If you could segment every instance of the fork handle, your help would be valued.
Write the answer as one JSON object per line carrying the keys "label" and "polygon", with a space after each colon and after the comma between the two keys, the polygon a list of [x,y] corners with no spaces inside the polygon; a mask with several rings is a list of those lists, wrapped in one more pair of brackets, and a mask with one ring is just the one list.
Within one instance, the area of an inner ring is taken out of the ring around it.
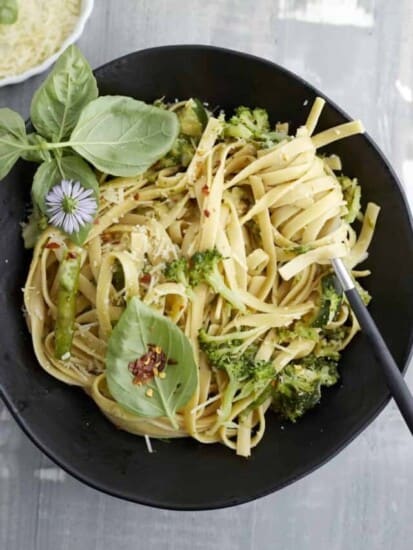
{"label": "fork handle", "polygon": [[337,276],[350,305],[358,321],[363,332],[368,339],[374,354],[378,362],[381,367],[388,387],[410,431],[413,436],[413,397],[405,381],[376,324],[362,300],[355,286],[354,281],[341,260],[335,259],[331,261]]}

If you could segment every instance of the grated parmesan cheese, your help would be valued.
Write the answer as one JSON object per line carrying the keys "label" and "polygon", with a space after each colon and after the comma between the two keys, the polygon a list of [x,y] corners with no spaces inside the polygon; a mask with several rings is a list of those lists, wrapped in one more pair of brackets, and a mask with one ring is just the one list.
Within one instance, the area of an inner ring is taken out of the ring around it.
{"label": "grated parmesan cheese", "polygon": [[145,434],[144,437],[148,452],[151,453],[153,453],[154,452],[151,444],[151,441],[148,435]]}
{"label": "grated parmesan cheese", "polygon": [[75,27],[80,14],[81,0],[21,0],[19,4],[18,21],[10,25],[0,25],[0,79],[9,76],[19,75],[27,70],[40,64],[59,50],[62,44],[71,33]]}

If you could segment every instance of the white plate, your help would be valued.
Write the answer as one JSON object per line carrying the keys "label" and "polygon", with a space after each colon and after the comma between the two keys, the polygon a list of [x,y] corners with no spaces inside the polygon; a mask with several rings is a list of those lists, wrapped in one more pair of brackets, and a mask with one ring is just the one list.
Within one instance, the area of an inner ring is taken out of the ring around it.
{"label": "white plate", "polygon": [[0,79],[0,88],[7,85],[19,83],[26,80],[35,75],[42,73],[50,67],[67,47],[77,41],[84,29],[87,20],[92,12],[94,4],[94,0],[82,0],[81,5],[81,11],[75,28],[62,44],[60,48],[56,53],[49,57],[40,64],[35,66],[24,72],[14,76],[11,76]]}

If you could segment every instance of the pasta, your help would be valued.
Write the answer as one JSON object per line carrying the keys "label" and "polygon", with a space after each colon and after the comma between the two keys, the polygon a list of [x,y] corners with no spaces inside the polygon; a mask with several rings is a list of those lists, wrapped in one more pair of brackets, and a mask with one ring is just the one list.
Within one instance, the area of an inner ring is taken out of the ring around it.
{"label": "pasta", "polygon": [[0,79],[9,76],[18,75],[39,64],[59,50],[65,40],[73,30],[80,14],[81,0],[22,0],[19,4],[18,21],[10,25],[0,25]]}
{"label": "pasta", "polygon": [[[364,218],[355,206],[362,225],[359,237],[349,221],[351,203],[336,172],[342,168],[338,157],[322,157],[317,149],[337,140],[362,132],[363,126],[356,121],[314,134],[324,101],[317,99],[304,126],[292,137],[286,134],[268,147],[250,140],[222,137],[223,119],[210,117],[188,166],[158,164],[140,176],[131,178],[102,176],[99,213],[81,253],[81,267],[76,305],[75,331],[70,359],[65,361],[56,358],[54,352],[54,330],[57,310],[58,270],[68,243],[63,233],[50,226],[41,236],[36,245],[24,292],[25,306],[35,352],[40,364],[48,373],[65,383],[83,388],[109,420],[121,429],[147,437],[192,437],[202,443],[221,443],[246,457],[264,436],[267,410],[272,402],[271,391],[278,383],[276,378],[258,389],[235,391],[224,415],[224,395],[230,383],[227,373],[211,365],[198,339],[202,328],[219,341],[230,334],[242,340],[243,350],[255,349],[255,360],[272,366],[275,378],[281,377],[290,364],[300,369],[308,358],[325,357],[328,345],[334,358],[347,346],[360,327],[346,302],[340,303],[335,314],[326,319],[321,329],[314,321],[322,303],[323,283],[330,272],[330,258],[340,256],[351,269],[366,258],[379,209],[374,203],[368,203]],[[138,416],[117,403],[108,389],[105,367],[105,357],[108,340],[129,299],[134,296],[178,325],[190,340],[199,370],[198,385],[192,398],[177,414],[177,427],[165,417],[151,418]],[[182,283],[169,280],[165,275],[165,264],[215,248],[222,254],[221,272],[229,289],[237,295],[242,306],[238,310],[206,284],[195,286],[191,298]],[[182,102],[168,107],[178,111]]]}

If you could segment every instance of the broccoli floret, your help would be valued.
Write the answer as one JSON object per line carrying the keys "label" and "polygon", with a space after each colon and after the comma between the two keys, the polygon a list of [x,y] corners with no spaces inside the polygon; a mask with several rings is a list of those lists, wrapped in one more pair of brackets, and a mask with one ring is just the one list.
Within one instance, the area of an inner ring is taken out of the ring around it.
{"label": "broccoli floret", "polygon": [[199,332],[198,339],[201,350],[206,354],[209,364],[214,368],[225,371],[228,376],[228,384],[225,389],[221,404],[221,418],[224,422],[230,413],[231,405],[236,395],[245,397],[253,393],[258,396],[270,383],[274,378],[275,371],[272,362],[256,359],[257,346],[245,346],[242,334],[237,334],[236,338],[232,333],[222,336],[212,336],[202,328]]}
{"label": "broccoli floret", "polygon": [[261,108],[256,108],[252,110],[244,106],[240,106],[235,111],[235,113],[225,127],[225,132],[228,137],[240,137],[245,139],[254,138],[259,138],[264,133],[268,133],[270,129],[269,121],[267,112]]}
{"label": "broccoli floret", "polygon": [[175,282],[182,283],[185,287],[190,298],[194,298],[192,288],[204,283],[212,287],[216,293],[221,295],[225,300],[240,311],[244,312],[246,308],[238,295],[227,286],[219,270],[218,265],[223,257],[217,249],[213,249],[195,253],[189,260],[181,258],[167,264],[163,272],[166,279]]}
{"label": "broccoli floret", "polygon": [[181,166],[186,168],[190,163],[194,155],[195,151],[195,147],[190,138],[181,134],[176,139],[170,151],[163,158],[159,160],[156,166],[159,168],[167,168],[173,166]]}
{"label": "broccoli floret", "polygon": [[210,286],[228,302],[235,308],[242,312],[246,310],[245,306],[238,295],[227,286],[219,270],[218,265],[223,258],[220,252],[216,249],[212,249],[201,252],[198,252],[193,255],[190,261],[189,280],[191,286],[195,287],[204,282]]}
{"label": "broccoli floret", "polygon": [[343,196],[346,203],[346,212],[343,219],[349,223],[353,223],[360,213],[361,205],[361,188],[356,178],[353,179],[343,176],[337,178],[338,179],[342,188]]}
{"label": "broccoli floret", "polygon": [[179,258],[167,264],[166,265],[163,271],[165,278],[170,281],[183,284],[185,288],[187,294],[190,299],[193,299],[194,295],[189,281],[189,269],[188,262],[186,258]]}
{"label": "broccoli floret", "polygon": [[319,401],[321,397],[320,384],[319,376],[314,372],[299,365],[290,365],[285,368],[276,383],[272,396],[272,408],[283,417],[294,422],[308,410],[315,406]]}
{"label": "broccoli floret", "polygon": [[290,327],[282,327],[277,330],[277,340],[281,343],[288,343],[298,338],[317,341],[319,338],[319,333],[317,329],[313,327],[307,325],[301,321],[297,321]]}
{"label": "broccoli floret", "polygon": [[318,357],[326,357],[335,361],[338,361],[340,357],[340,351],[344,348],[344,343],[348,336],[350,328],[344,325],[333,329],[329,329],[325,328],[320,331],[319,338],[313,353]]}
{"label": "broccoli floret", "polygon": [[179,258],[167,264],[164,269],[164,274],[167,279],[179,283],[188,284],[188,264],[186,258]]}
{"label": "broccoli floret", "polygon": [[371,300],[371,296],[369,292],[361,286],[361,284],[357,281],[355,281],[355,285],[358,292],[364,304],[367,305],[369,304]]}
{"label": "broccoli floret", "polygon": [[322,386],[332,386],[337,382],[339,377],[337,367],[337,362],[331,359],[324,358],[311,355],[298,362],[288,365],[278,376],[272,392],[272,406],[274,410],[284,418],[294,422],[320,401]]}
{"label": "broccoli floret", "polygon": [[229,138],[242,139],[254,142],[259,142],[261,146],[269,147],[287,137],[287,135],[279,132],[271,131],[267,110],[258,107],[251,109],[244,106],[240,106],[235,111],[235,113],[224,126],[224,136]]}
{"label": "broccoli floret", "polygon": [[342,291],[337,290],[337,285],[335,277],[333,274],[328,274],[321,279],[321,301],[318,313],[311,326],[320,328],[323,327],[334,320],[341,306],[343,299]]}
{"label": "broccoli floret", "polygon": [[189,99],[185,104],[178,112],[178,116],[182,133],[188,136],[195,137],[200,137],[208,121],[208,114],[201,101],[195,98],[193,99]]}

